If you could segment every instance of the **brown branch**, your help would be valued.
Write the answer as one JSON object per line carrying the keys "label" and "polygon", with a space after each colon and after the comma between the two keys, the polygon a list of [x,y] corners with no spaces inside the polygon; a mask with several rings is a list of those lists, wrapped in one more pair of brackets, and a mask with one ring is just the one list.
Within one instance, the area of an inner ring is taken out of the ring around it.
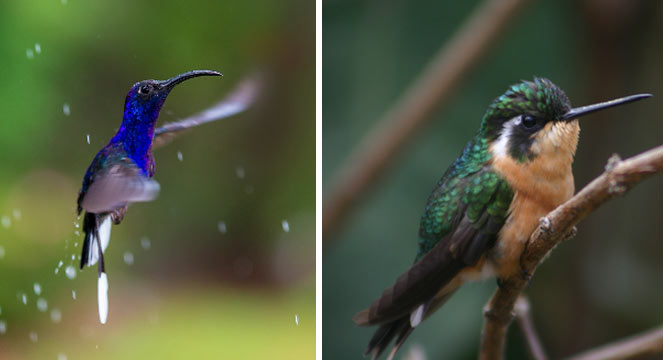
{"label": "brown branch", "polygon": [[[616,196],[621,195],[641,181],[654,174],[663,171],[663,144],[629,159],[621,161],[616,154],[611,157],[603,174],[595,179],[572,198],[541,219],[541,223],[531,236],[521,259],[523,270],[531,276],[544,257],[557,245],[574,234],[574,226],[602,204]],[[506,331],[513,317],[512,313],[515,301],[530,280],[518,273],[501,281],[501,286],[496,291],[485,308],[485,317],[479,359],[502,359]]]}
{"label": "brown branch", "polygon": [[362,141],[342,167],[325,200],[323,208],[323,245],[329,241],[328,236],[368,188],[385,170],[395,156],[426,122],[430,113],[452,93],[473,67],[486,53],[490,47],[504,31],[517,12],[529,0],[485,0],[447,44],[441,48],[432,60],[390,110],[379,121],[377,125]]}
{"label": "brown branch", "polygon": [[645,332],[613,343],[604,345],[594,349],[578,354],[566,360],[612,360],[631,359],[646,355],[654,355],[663,353],[663,326]]}
{"label": "brown branch", "polygon": [[514,308],[516,319],[526,340],[531,358],[535,360],[548,360],[538,335],[535,328],[531,313],[531,309],[529,301],[526,296],[521,294],[516,301]]}

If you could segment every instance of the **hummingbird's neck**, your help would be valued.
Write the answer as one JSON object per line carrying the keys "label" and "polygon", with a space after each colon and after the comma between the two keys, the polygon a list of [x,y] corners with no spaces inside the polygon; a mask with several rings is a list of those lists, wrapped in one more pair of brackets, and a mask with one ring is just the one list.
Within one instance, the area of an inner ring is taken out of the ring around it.
{"label": "hummingbird's neck", "polygon": [[143,171],[148,172],[149,164],[149,154],[153,140],[156,121],[159,114],[159,110],[153,111],[138,107],[133,107],[127,104],[121,126],[111,141],[115,143],[122,143],[125,150],[130,158],[136,162]]}

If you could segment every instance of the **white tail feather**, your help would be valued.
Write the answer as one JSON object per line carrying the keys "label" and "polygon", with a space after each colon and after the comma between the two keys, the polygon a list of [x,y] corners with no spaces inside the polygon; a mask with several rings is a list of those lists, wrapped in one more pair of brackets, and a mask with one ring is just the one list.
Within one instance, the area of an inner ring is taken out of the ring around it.
{"label": "white tail feather", "polygon": [[415,311],[411,313],[410,318],[410,325],[413,329],[414,328],[420,324],[423,319],[425,307],[425,304],[421,304]]}
{"label": "white tail feather", "polygon": [[97,241],[100,241],[102,250],[104,253],[109,244],[111,228],[111,220],[110,216],[106,216],[103,220],[97,231],[100,239],[97,239],[94,233],[90,234],[90,242],[88,250],[88,267],[96,264],[100,256],[98,249]]}

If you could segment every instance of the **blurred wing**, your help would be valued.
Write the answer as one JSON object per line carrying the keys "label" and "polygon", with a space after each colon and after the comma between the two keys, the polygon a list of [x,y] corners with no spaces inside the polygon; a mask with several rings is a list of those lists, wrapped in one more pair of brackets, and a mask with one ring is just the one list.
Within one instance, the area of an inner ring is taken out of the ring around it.
{"label": "blurred wing", "polygon": [[124,206],[129,203],[150,201],[156,198],[160,190],[160,185],[155,181],[143,175],[140,170],[136,165],[125,162],[119,164],[113,165],[108,169],[96,175],[93,180],[83,198],[81,199],[80,206],[88,212],[95,213],[104,213],[112,211]]}
{"label": "blurred wing", "polygon": [[357,314],[354,321],[361,325],[376,325],[396,320],[404,316],[408,316],[421,305],[427,303],[464,268],[475,265],[484,253],[492,247],[505,220],[512,197],[512,193],[506,182],[493,172],[482,170],[453,183],[452,188],[445,184],[441,185],[443,191],[435,191],[429,200],[425,213],[422,219],[420,233],[423,252],[413,266],[398,278],[394,285],[386,289],[380,298],[373,302],[370,308]]}
{"label": "blurred wing", "polygon": [[250,76],[239,83],[232,92],[219,102],[206,110],[179,121],[163,125],[155,130],[155,137],[152,145],[154,149],[167,144],[175,137],[178,132],[210,122],[226,118],[246,110],[255,100],[257,96],[259,88],[259,79],[255,76]]}

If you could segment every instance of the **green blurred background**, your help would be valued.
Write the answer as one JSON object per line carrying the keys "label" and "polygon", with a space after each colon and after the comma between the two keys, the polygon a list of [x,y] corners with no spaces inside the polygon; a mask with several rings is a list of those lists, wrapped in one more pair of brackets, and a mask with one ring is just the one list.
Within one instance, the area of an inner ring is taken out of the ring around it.
{"label": "green blurred background", "polygon": [[[653,93],[655,98],[591,116],[581,122],[582,132],[574,168],[577,189],[601,173],[612,152],[627,157],[663,143],[663,3],[655,0],[565,1],[530,1],[499,40],[426,127],[393,162],[386,175],[376,183],[329,241],[323,256],[323,357],[331,359],[360,359],[374,328],[359,328],[350,320],[354,313],[366,307],[410,265],[415,256],[419,218],[431,189],[474,133],[488,104],[511,84],[535,76],[547,76],[566,91],[575,106],[641,92]],[[643,183],[622,198],[609,202],[580,224],[577,238],[558,247],[536,274],[529,289],[534,319],[548,354],[555,359],[648,329],[663,322],[663,256],[663,176],[658,176]],[[475,7],[479,1],[369,1],[331,0],[323,2],[323,191],[328,191],[341,165],[356,146]],[[494,280],[464,286],[441,310],[419,327],[407,341],[397,359],[423,351],[429,359],[476,359],[483,307],[496,287]],[[520,331],[512,325],[507,343],[508,359],[526,358]]]}
{"label": "green blurred background", "polygon": [[[229,1],[99,1],[53,0],[0,2],[0,119],[0,359],[89,359],[202,358],[255,359],[260,358],[311,359],[315,350],[315,77],[315,33],[314,2],[306,1],[233,0]],[[115,227],[105,260],[110,280],[110,311],[108,325],[99,325],[96,306],[96,269],[70,272],[74,279],[67,278],[65,268],[78,263],[81,238],[76,224],[75,201],[87,165],[120,125],[125,95],[134,82],[148,78],[164,79],[191,69],[221,70],[225,77],[198,79],[179,86],[168,98],[159,122],[178,120],[217,102],[246,75],[258,70],[262,75],[262,96],[246,113],[192,130],[156,152],[157,174],[162,190],[157,201],[132,206],[122,224]]]}

